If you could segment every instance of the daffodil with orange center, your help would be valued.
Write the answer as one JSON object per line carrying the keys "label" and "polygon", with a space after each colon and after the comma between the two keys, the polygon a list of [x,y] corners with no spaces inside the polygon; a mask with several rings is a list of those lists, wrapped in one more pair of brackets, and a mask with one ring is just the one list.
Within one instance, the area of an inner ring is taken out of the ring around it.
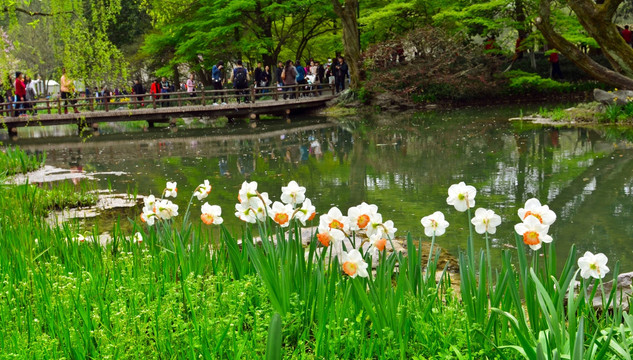
{"label": "daffodil with orange center", "polygon": [[327,214],[322,215],[320,218],[319,228],[324,228],[335,229],[345,233],[349,232],[349,227],[348,218],[342,215],[341,211],[336,207],[332,207]]}
{"label": "daffodil with orange center", "polygon": [[329,246],[332,239],[332,237],[330,233],[328,232],[324,233],[318,233],[317,236],[318,241],[325,247],[327,247]]}
{"label": "daffodil with orange center", "polygon": [[294,211],[293,209],[293,205],[289,204],[285,204],[275,201],[269,211],[269,215],[273,221],[282,227],[288,227],[290,222],[289,221],[291,218]]}
{"label": "daffodil with orange center", "polygon": [[540,223],[548,227],[552,225],[555,221],[557,217],[555,213],[546,205],[541,205],[540,201],[536,198],[532,198],[527,200],[523,208],[518,209],[518,216],[523,222],[527,217],[532,216],[538,219]]}
{"label": "daffodil with orange center", "polygon": [[335,229],[331,229],[328,227],[323,227],[319,226],[317,236],[318,241],[325,247],[328,247],[334,245],[340,245],[345,237],[344,233],[340,231]]}
{"label": "daffodil with orange center", "polygon": [[210,205],[206,203],[201,206],[201,220],[207,225],[211,225],[213,224],[218,225],[223,223],[223,219],[221,216],[221,210],[220,206],[214,205]]}
{"label": "daffodil with orange center", "polygon": [[371,248],[374,248],[379,251],[384,251],[385,248],[387,243],[387,239],[385,237],[378,235],[380,234],[374,234],[376,235],[372,235],[369,239],[369,243]]}
{"label": "daffodil with orange center", "polygon": [[529,246],[532,250],[536,250],[540,249],[543,243],[549,243],[553,240],[551,236],[547,234],[549,227],[541,223],[537,217],[530,215],[525,218],[523,222],[515,225],[515,231],[522,237],[525,244]]}
{"label": "daffodil with orange center", "polygon": [[353,231],[365,230],[371,221],[371,217],[377,214],[378,209],[376,205],[370,205],[364,202],[359,205],[348,209],[348,217],[350,225],[350,229]]}
{"label": "daffodil with orange center", "polygon": [[358,277],[368,277],[368,271],[367,273],[368,264],[364,260],[362,256],[358,250],[354,249],[349,252],[343,252],[342,257],[342,267],[344,272],[349,276],[353,278]]}

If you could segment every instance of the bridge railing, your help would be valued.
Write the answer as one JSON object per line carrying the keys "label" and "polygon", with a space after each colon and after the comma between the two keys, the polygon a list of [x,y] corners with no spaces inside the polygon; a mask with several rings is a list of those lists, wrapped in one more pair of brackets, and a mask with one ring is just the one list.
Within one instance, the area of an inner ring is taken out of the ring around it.
{"label": "bridge railing", "polygon": [[300,84],[298,85],[258,87],[251,87],[243,89],[228,88],[220,90],[197,90],[193,93],[185,92],[173,92],[157,94],[134,94],[92,97],[81,96],[76,98],[66,99],[44,99],[29,101],[0,103],[0,116],[7,117],[17,117],[24,114],[28,115],[47,114],[60,114],[75,111],[110,111],[144,109],[154,109],[170,107],[219,105],[230,102],[245,103],[253,103],[265,101],[290,101],[330,94],[335,96],[335,86],[331,84]]}

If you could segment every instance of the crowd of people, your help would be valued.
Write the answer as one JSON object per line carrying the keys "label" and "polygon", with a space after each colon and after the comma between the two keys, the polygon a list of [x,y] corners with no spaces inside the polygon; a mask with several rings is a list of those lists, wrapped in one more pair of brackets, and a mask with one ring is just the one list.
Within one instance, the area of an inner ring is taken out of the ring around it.
{"label": "crowd of people", "polygon": [[[298,59],[295,63],[288,59],[285,63],[280,61],[277,66],[274,76],[269,66],[262,66],[262,62],[258,62],[256,68],[252,71],[252,82],[255,90],[265,94],[270,87],[276,86],[280,89],[291,92],[284,97],[294,98],[293,88],[282,88],[287,86],[304,85],[318,88],[323,83],[335,84],[337,93],[344,90],[346,81],[349,77],[348,67],[343,58],[339,56],[334,63],[330,58],[326,64],[322,64],[318,61],[311,59],[303,66]],[[227,81],[226,72],[223,61],[219,61],[212,69],[212,81],[214,90],[223,90],[230,82],[237,96],[237,101],[249,102],[247,96],[251,74],[239,59],[232,70]],[[221,104],[227,104],[222,96],[220,100]],[[217,101],[214,105],[218,105]]]}
{"label": "crowd of people", "polygon": [[[318,89],[324,83],[335,85],[337,93],[343,91],[349,75],[348,66],[343,57],[339,57],[333,62],[331,58],[324,64],[311,58],[304,66],[300,61],[293,62],[289,59],[285,63],[280,61],[274,75],[268,65],[264,66],[262,62],[258,62],[254,70],[249,71],[240,59],[236,61],[232,69],[227,70],[223,61],[218,61],[211,69],[211,80],[213,89],[220,92],[217,100],[212,105],[226,105],[228,89],[232,88],[238,103],[249,101],[249,91],[251,83],[258,93],[267,93],[271,87],[277,87],[281,90],[291,92],[283,98],[295,98],[293,90],[298,85],[303,85]],[[168,93],[177,90],[164,76],[161,80],[156,79],[151,83],[149,94],[155,98],[169,99]],[[192,97],[196,96],[196,92],[200,87],[192,73],[187,81],[180,84],[179,91],[186,92]],[[130,94],[136,95],[137,101],[142,101],[147,92],[141,81],[136,79]]]}
{"label": "crowd of people", "polygon": [[15,116],[25,115],[29,112],[32,112],[33,105],[29,102],[37,100],[38,92],[34,83],[30,77],[19,71],[15,75],[15,81],[13,81],[10,75],[8,75],[6,84],[0,82],[0,104],[9,103],[16,103],[13,105],[0,106],[0,112],[6,108],[8,110],[15,109]]}
{"label": "crowd of people", "polygon": [[[331,58],[323,64],[312,58],[303,65],[300,60],[294,61],[288,60],[284,63],[280,61],[274,73],[268,65],[264,66],[260,60],[252,72],[248,70],[241,60],[236,61],[232,69],[227,70],[222,60],[212,67],[211,80],[214,90],[222,91],[213,105],[226,105],[227,99],[226,95],[231,91],[237,95],[237,102],[248,102],[250,85],[259,93],[267,93],[271,87],[276,87],[281,91],[287,91],[283,98],[296,98],[295,89],[301,85],[319,90],[322,84],[333,84],[337,93],[343,91],[349,78],[349,68],[343,57],[338,57],[333,62]],[[73,80],[66,74],[66,70],[62,68],[62,74],[59,85],[59,96],[63,103],[63,112],[68,114],[69,108],[78,114],[77,99],[83,96],[97,98],[97,102],[104,101],[110,96],[130,95],[140,101],[149,95],[152,99],[162,99],[162,106],[169,106],[170,93],[179,91],[188,93],[190,97],[195,97],[198,89],[203,87],[195,80],[193,73],[185,82],[175,85],[165,77],[153,80],[147,89],[140,80],[136,79],[130,90],[115,88],[113,92],[106,86],[100,88],[94,87],[92,92],[88,86],[80,93],[76,91]],[[0,83],[0,103],[5,104],[0,110],[12,111],[14,117],[34,113],[33,104],[38,98],[38,89],[30,77],[18,71],[14,81],[9,74],[6,84]]]}

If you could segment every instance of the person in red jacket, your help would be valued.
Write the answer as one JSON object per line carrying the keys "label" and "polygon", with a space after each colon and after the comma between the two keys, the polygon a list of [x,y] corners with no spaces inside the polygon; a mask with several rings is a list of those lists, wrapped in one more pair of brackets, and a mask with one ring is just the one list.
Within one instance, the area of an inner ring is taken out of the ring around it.
{"label": "person in red jacket", "polygon": [[[23,75],[20,71],[16,72],[15,89],[15,103],[16,101],[15,108],[18,109],[24,109],[24,103],[26,96],[26,87],[23,79]],[[20,115],[25,114],[25,111],[18,111],[15,115]]]}
{"label": "person in red jacket", "polygon": [[154,99],[158,100],[159,98],[160,100],[160,95],[156,95],[161,93],[161,88],[160,83],[158,79],[155,79],[154,82],[152,82],[150,90],[150,94],[152,94]]}
{"label": "person in red jacket", "polygon": [[633,32],[630,31],[628,25],[625,25],[624,30],[622,30],[621,35],[623,37],[627,44],[631,45],[633,42]]}
{"label": "person in red jacket", "polygon": [[557,51],[553,50],[550,54],[549,57],[549,61],[551,65],[551,78],[554,79],[562,79],[563,77],[562,70],[561,72],[559,61],[559,56]]}

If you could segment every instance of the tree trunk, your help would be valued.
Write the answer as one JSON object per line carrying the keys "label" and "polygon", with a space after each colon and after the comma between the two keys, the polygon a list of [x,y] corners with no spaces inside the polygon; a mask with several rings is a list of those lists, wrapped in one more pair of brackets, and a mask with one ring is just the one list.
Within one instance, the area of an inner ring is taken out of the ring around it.
{"label": "tree trunk", "polygon": [[[630,78],[620,73],[609,69],[597,63],[575,45],[564,38],[555,31],[550,21],[550,0],[541,0],[539,9],[540,17],[536,19],[535,24],[549,43],[552,46],[558,50],[588,74],[597,80],[619,88],[629,89],[633,89],[633,79]],[[609,43],[603,43],[603,52],[615,54],[614,48],[608,49]],[[600,44],[598,37],[603,39],[609,37],[606,35],[598,35],[590,31],[590,35],[594,37]],[[626,42],[620,37],[612,40],[616,43],[620,42],[626,46]],[[631,51],[630,57],[633,57],[633,50],[629,47],[624,51]],[[594,20],[586,20],[581,20],[583,27],[585,22],[593,22]],[[607,7],[612,2],[606,1],[603,7]],[[618,45],[615,49],[622,50]],[[581,13],[575,13],[581,18]],[[611,27],[616,27],[611,22]],[[585,0],[577,0],[581,3]],[[604,32],[610,32],[605,29]],[[626,61],[632,60],[627,58]]]}
{"label": "tree trunk", "polygon": [[622,0],[615,0],[607,1],[602,5],[597,5],[591,0],[577,0],[569,2],[569,5],[576,15],[582,25],[585,29],[598,43],[615,71],[619,72],[629,77],[633,76],[633,48],[626,43],[613,21],[615,11]]}
{"label": "tree trunk", "polygon": [[346,60],[349,68],[350,76],[350,89],[357,90],[360,86],[360,36],[357,19],[357,15],[359,7],[358,0],[345,0],[343,5],[337,0],[332,0],[333,6],[336,13],[340,18],[343,29],[343,42]]}
{"label": "tree trunk", "polygon": [[180,91],[180,85],[181,81],[180,78],[180,74],[179,69],[177,64],[174,64],[172,67],[173,71],[173,75],[172,84],[174,87],[175,91]]}

